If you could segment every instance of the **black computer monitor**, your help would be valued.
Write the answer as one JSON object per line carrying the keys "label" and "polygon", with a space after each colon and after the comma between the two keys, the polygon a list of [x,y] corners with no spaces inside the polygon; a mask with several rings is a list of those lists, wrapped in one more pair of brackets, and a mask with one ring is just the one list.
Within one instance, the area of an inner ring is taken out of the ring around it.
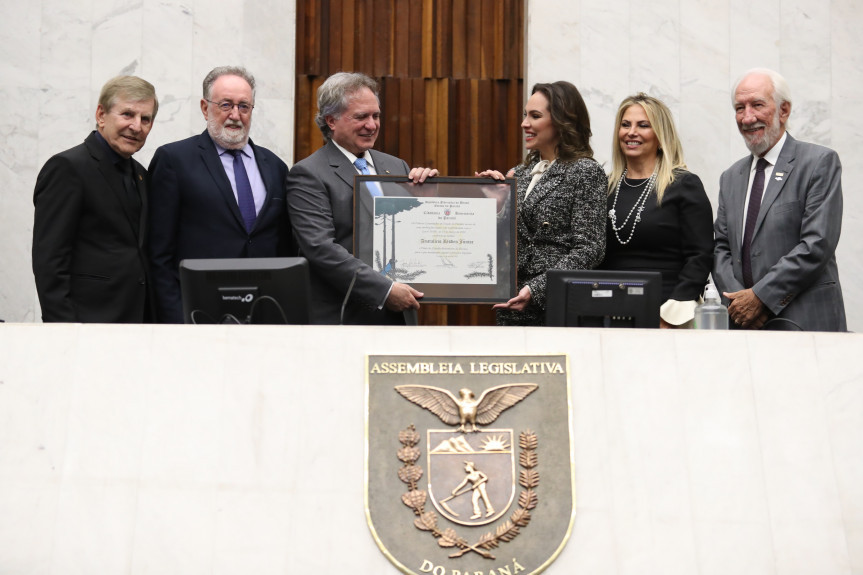
{"label": "black computer monitor", "polygon": [[309,324],[309,269],[307,259],[299,257],[286,258],[189,259],[182,260],[179,267],[184,319],[185,323],[202,324]]}
{"label": "black computer monitor", "polygon": [[546,322],[548,326],[565,327],[613,327],[658,328],[660,323],[659,310],[661,305],[662,279],[660,272],[635,272],[592,270],[550,270],[547,277],[546,306]]}

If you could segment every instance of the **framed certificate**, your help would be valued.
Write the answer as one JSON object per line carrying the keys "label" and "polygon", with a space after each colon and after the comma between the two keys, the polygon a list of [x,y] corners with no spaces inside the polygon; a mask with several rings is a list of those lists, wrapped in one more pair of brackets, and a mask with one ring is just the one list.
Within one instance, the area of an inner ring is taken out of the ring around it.
{"label": "framed certificate", "polygon": [[388,176],[373,175],[355,177],[354,255],[377,271],[396,281],[409,284],[425,294],[421,302],[440,303],[504,303],[516,294],[516,186],[514,178],[503,181],[486,178],[435,177],[422,184],[414,184],[405,176]]}

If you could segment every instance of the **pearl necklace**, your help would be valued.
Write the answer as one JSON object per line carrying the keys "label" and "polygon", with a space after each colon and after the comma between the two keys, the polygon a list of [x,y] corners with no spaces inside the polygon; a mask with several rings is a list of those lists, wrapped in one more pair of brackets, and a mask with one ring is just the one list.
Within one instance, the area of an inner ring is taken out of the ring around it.
{"label": "pearl necklace", "polygon": [[[608,213],[612,229],[618,241],[622,245],[627,245],[633,237],[636,226],[641,220],[640,216],[646,204],[646,202],[654,186],[656,178],[656,171],[651,175],[639,197],[620,226],[617,226],[616,205],[622,183],[627,173],[625,169],[618,182],[616,189],[612,206]],[[625,242],[621,239],[619,233],[627,224],[630,218],[635,214],[629,236]]]}

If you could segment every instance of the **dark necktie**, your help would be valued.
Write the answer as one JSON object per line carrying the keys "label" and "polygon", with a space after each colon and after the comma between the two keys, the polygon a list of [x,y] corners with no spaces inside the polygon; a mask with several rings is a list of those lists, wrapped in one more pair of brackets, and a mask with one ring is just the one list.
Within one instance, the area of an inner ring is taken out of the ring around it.
{"label": "dark necktie", "polygon": [[752,273],[751,256],[751,242],[755,226],[759,213],[764,187],[765,175],[764,170],[770,164],[763,158],[759,158],[756,167],[756,172],[754,177],[748,205],[742,248],[743,283],[745,288],[751,288],[754,284]]}
{"label": "dark necktie", "polygon": [[140,198],[134,179],[134,173],[130,159],[125,159],[120,161],[121,170],[123,174],[124,186],[128,197],[134,206],[140,206]]}
{"label": "dark necktie", "polygon": [[248,232],[252,231],[256,218],[256,210],[250,181],[242,159],[242,150],[228,150],[233,156],[233,161],[234,177],[237,190],[237,196],[239,209],[244,221],[245,227]]}
{"label": "dark necktie", "polygon": [[[366,159],[362,158],[357,158],[354,163],[354,164],[361,174],[366,175],[371,175],[370,171],[368,168],[368,163]],[[366,182],[367,188],[372,196],[381,196],[382,194],[377,182]]]}
{"label": "dark necktie", "polygon": [[137,218],[140,216],[141,204],[141,199],[136,186],[134,178],[135,177],[131,159],[122,159],[119,163],[123,176],[124,187],[128,201],[134,210],[132,220],[133,227],[136,234],[139,233],[139,222]]}

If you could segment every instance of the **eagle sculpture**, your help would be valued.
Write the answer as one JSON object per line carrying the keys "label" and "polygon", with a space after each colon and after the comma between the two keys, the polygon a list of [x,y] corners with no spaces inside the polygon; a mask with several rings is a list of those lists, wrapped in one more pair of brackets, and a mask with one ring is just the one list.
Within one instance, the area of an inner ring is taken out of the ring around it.
{"label": "eagle sculpture", "polygon": [[488,425],[495,421],[500,413],[518,403],[537,388],[538,384],[526,383],[515,383],[496,386],[485,390],[477,401],[471,389],[464,388],[459,391],[459,398],[455,397],[450,391],[437,387],[417,385],[403,385],[394,387],[397,392],[412,402],[430,411],[441,419],[445,424],[452,425],[460,424],[459,432],[478,431],[477,425]]}

